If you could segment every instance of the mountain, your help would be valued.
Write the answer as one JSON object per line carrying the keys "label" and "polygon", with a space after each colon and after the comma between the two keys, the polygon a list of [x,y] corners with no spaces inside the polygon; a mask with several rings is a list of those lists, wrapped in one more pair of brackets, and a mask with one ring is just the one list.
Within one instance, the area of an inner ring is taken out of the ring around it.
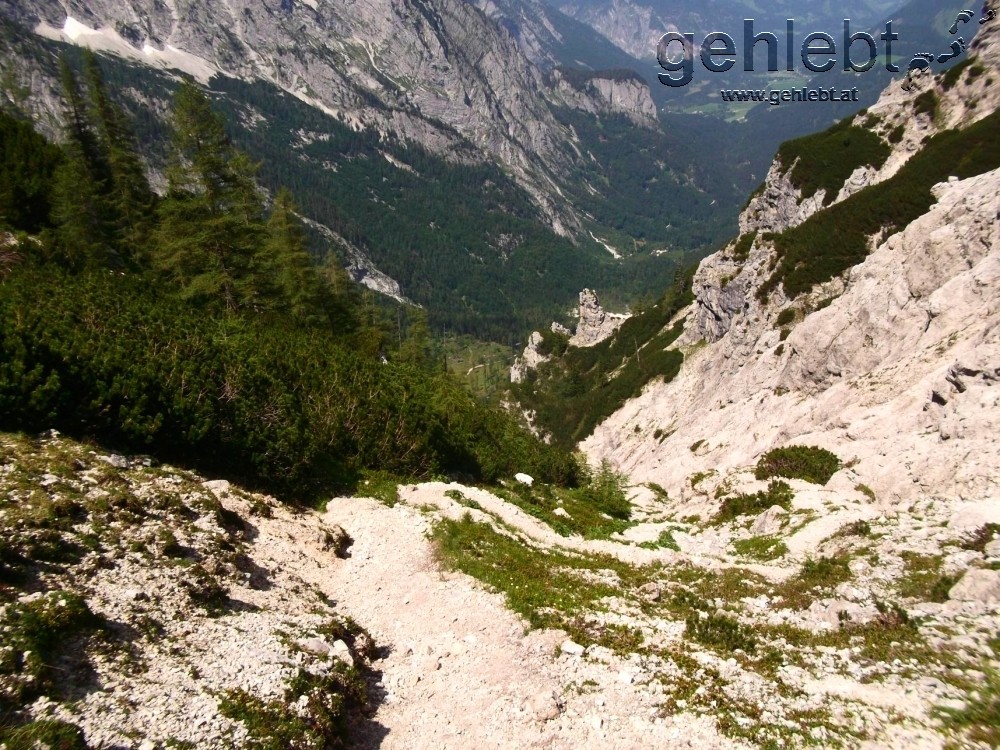
{"label": "mountain", "polygon": [[[715,30],[730,33],[741,50],[744,18],[755,19],[755,31],[773,31],[783,40],[786,19],[794,19],[799,41],[811,31],[824,31],[834,36],[839,48],[844,19],[850,19],[852,31],[867,30],[877,41],[890,19],[900,38],[893,44],[897,65],[905,67],[914,53],[929,50],[945,52],[953,38],[947,32],[957,13],[965,7],[961,2],[936,2],[932,0],[910,0],[906,2],[860,0],[843,3],[804,3],[792,0],[764,5],[728,0],[691,4],[673,2],[635,3],[625,0],[609,2],[585,2],[558,4],[565,13],[592,26],[614,43],[655,70],[656,42],[668,30],[694,33],[696,43]],[[765,137],[778,128],[779,141],[817,129],[873,103],[891,78],[880,62],[873,70],[861,75],[840,73],[839,68],[828,74],[810,75],[796,58],[796,72],[767,73],[763,55],[757,55],[758,72],[747,74],[739,64],[726,73],[709,73],[697,65],[695,81],[682,89],[654,88],[654,96],[667,111],[683,111],[750,120],[756,138]],[[800,106],[789,113],[786,107],[722,104],[719,100],[719,89],[750,88],[801,88],[858,87],[860,104],[844,103],[821,108]],[[976,24],[963,28],[965,42],[971,41]],[[884,45],[878,40],[880,56]]]}
{"label": "mountain", "polygon": [[656,0],[644,3],[627,0],[580,0],[561,2],[552,1],[567,15],[592,27],[620,48],[640,60],[655,59],[657,40],[667,31],[694,32],[697,39],[712,31],[742,32],[742,19],[753,18],[762,26],[783,25],[784,19],[791,18],[813,30],[836,29],[844,18],[849,18],[862,27],[870,25],[897,5],[897,0],[850,0],[843,2],[804,3],[799,0],[784,0],[761,5],[743,0],[710,0],[698,3],[668,0]]}
{"label": "mountain", "polygon": [[[995,449],[986,445],[992,411],[971,415],[994,380],[992,360],[1000,356],[993,331],[995,305],[986,281],[996,260],[995,194],[1000,158],[995,139],[1000,98],[996,92],[1000,39],[996,24],[985,26],[963,63],[940,75],[920,74],[909,91],[894,82],[870,109],[821,133],[783,144],[765,182],[741,214],[741,237],[701,263],[692,280],[690,304],[681,295],[627,322],[605,347],[616,355],[606,376],[609,387],[641,357],[648,360],[675,352],[685,363],[672,367],[666,383],[651,381],[581,444],[594,461],[607,458],[636,478],[676,488],[692,473],[714,469],[720,480],[771,448],[794,441],[814,442],[857,458],[853,473],[881,497],[901,502],[923,493],[956,493],[959,487],[993,487],[986,468],[996,463]],[[645,316],[647,334],[632,341],[640,327]],[[966,464],[970,450],[984,460]],[[906,465],[908,471],[888,471],[887,467]]]}
{"label": "mountain", "polygon": [[[161,167],[163,128],[154,115],[165,111],[178,74],[191,75],[214,92],[218,106],[228,113],[233,138],[261,164],[260,180],[267,189],[290,185],[314,224],[317,254],[334,252],[368,285],[427,307],[434,327],[512,343],[530,323],[565,308],[584,286],[598,286],[620,304],[664,282],[682,255],[708,251],[734,229],[739,197],[755,180],[748,164],[720,165],[699,158],[727,141],[728,130],[690,118],[660,124],[643,78],[624,69],[596,70],[596,65],[629,63],[609,47],[592,44],[583,27],[564,18],[552,26],[564,47],[535,54],[541,68],[525,56],[525,23],[515,32],[496,6],[483,10],[459,0],[418,0],[347,7],[333,3],[270,2],[204,6],[145,2],[77,4],[49,1],[0,3],[5,41],[0,63],[14,90],[31,93],[17,98],[49,134],[59,133],[55,57],[82,45],[105,51],[118,98],[137,119],[154,171]],[[569,58],[591,68],[566,68]],[[287,160],[289,144],[298,156]]]}
{"label": "mountain", "polygon": [[[959,468],[971,449],[992,457],[983,424],[969,422],[968,444],[947,441],[952,419],[963,419],[978,397],[962,398],[965,377],[988,388],[993,367],[979,362],[998,356],[990,333],[995,306],[983,284],[996,260],[995,189],[1000,158],[996,145],[999,24],[985,25],[961,64],[941,74],[919,73],[909,91],[898,81],[889,86],[874,106],[820,133],[783,143],[763,185],[752,195],[740,219],[741,236],[700,264],[688,288],[683,281],[656,304],[625,322],[616,335],[588,351],[557,344],[559,335],[544,333],[542,349],[562,354],[539,369],[522,402],[558,440],[580,443],[594,461],[607,459],[636,478],[676,488],[692,473],[714,469],[721,478],[775,446],[801,439],[858,456],[857,475],[880,495],[905,500],[917,492],[951,492],[977,470]],[[882,456],[889,449],[897,465],[922,466],[926,471],[888,472]]]}

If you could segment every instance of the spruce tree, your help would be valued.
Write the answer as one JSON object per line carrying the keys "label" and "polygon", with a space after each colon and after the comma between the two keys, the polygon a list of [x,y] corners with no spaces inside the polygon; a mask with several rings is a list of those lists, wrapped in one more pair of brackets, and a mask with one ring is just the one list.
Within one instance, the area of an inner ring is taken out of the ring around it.
{"label": "spruce tree", "polygon": [[64,150],[65,158],[55,173],[52,194],[52,218],[56,226],[56,242],[60,256],[67,265],[77,270],[87,267],[103,267],[116,264],[108,204],[104,197],[107,188],[108,170],[89,118],[84,97],[75,74],[64,57],[61,61],[61,76],[65,115],[66,144]]}
{"label": "spruce tree", "polygon": [[259,269],[259,254],[263,237],[263,206],[254,181],[254,167],[246,157],[237,151],[226,134],[223,118],[213,110],[209,98],[194,83],[184,82],[175,96],[172,123],[172,155],[168,173],[168,191],[159,208],[160,221],[154,240],[157,266],[180,286],[183,296],[197,301],[223,306],[226,310],[259,309],[263,306]]}
{"label": "spruce tree", "polygon": [[147,178],[145,166],[139,156],[135,137],[124,112],[109,96],[102,72],[95,56],[89,49],[84,52],[85,71],[90,102],[89,115],[94,127],[98,147],[107,166],[109,207],[113,215],[114,230],[119,247],[125,254],[132,255],[144,244],[150,230],[154,197]]}
{"label": "spruce tree", "polygon": [[282,310],[298,323],[312,326],[324,323],[326,319],[323,308],[323,292],[320,277],[313,261],[308,252],[305,232],[299,218],[290,192],[283,187],[276,196],[267,227],[267,237],[265,248],[266,267],[275,290],[273,306]]}

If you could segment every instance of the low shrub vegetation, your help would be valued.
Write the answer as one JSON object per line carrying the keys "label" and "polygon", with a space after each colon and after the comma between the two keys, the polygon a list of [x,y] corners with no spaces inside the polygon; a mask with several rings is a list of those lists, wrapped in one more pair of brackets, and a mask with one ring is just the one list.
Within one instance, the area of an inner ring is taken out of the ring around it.
{"label": "low shrub vegetation", "polygon": [[724,498],[719,511],[715,518],[716,523],[721,523],[732,520],[740,516],[758,514],[776,505],[786,510],[790,509],[794,494],[789,485],[782,481],[777,480],[770,482],[766,490],[751,494],[740,493]]}
{"label": "low shrub vegetation", "polygon": [[757,296],[764,301],[780,283],[790,298],[794,298],[831,279],[864,260],[870,249],[869,238],[879,235],[887,236],[900,230],[927,211],[934,201],[930,188],[952,175],[967,179],[1000,167],[1000,144],[994,135],[1000,127],[1000,112],[995,112],[963,130],[946,130],[935,135],[890,179],[860,191],[839,203],[815,214],[802,224],[770,237],[774,242],[778,256],[777,266],[769,279],[758,288]]}
{"label": "low shrub vegetation", "polygon": [[836,455],[825,449],[813,446],[789,446],[768,451],[760,458],[754,472],[757,479],[765,479],[776,477],[799,479],[824,486],[841,467],[841,461]]}
{"label": "low shrub vegetation", "polygon": [[862,127],[853,126],[849,117],[825,131],[786,142],[779,147],[778,158],[785,169],[791,169],[790,177],[793,185],[799,189],[804,198],[810,198],[820,190],[826,190],[824,203],[830,205],[845,182],[858,167],[869,166],[880,168],[888,158],[891,150],[877,134]]}
{"label": "low shrub vegetation", "polygon": [[756,651],[757,641],[750,630],[742,625],[734,618],[724,614],[715,613],[706,615],[696,613],[687,618],[685,624],[685,635],[695,641],[709,647],[724,653],[740,650],[748,654],[752,654]]}

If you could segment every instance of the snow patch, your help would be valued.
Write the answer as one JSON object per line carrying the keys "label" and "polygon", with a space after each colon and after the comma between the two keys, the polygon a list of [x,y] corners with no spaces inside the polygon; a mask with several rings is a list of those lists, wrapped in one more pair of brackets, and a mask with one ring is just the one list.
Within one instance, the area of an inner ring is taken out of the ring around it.
{"label": "snow patch", "polygon": [[212,77],[222,72],[207,60],[169,45],[160,50],[147,43],[141,50],[136,49],[116,31],[111,28],[91,28],[68,15],[62,28],[56,28],[43,21],[35,27],[34,32],[43,37],[57,41],[67,42],[94,50],[112,54],[131,60],[156,67],[181,71],[190,75],[203,84],[207,84]]}

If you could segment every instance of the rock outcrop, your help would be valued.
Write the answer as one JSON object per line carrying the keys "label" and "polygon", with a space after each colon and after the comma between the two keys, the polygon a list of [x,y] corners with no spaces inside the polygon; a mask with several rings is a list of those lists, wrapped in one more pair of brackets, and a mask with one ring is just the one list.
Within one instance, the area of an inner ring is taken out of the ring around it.
{"label": "rock outcrop", "polygon": [[536,369],[541,364],[549,360],[547,356],[541,353],[538,348],[543,343],[543,336],[539,331],[531,332],[528,343],[520,356],[516,359],[510,370],[510,379],[512,383],[521,383],[526,379],[528,372]]}
{"label": "rock outcrop", "polygon": [[[739,258],[732,247],[703,261],[693,279],[694,303],[686,312],[685,331],[674,344],[687,358],[674,382],[652,384],[581,443],[593,463],[607,459],[638,481],[648,481],[695,496],[688,477],[711,470],[721,479],[754,463],[765,450],[788,444],[820,445],[851,464],[839,482],[869,486],[882,502],[899,508],[919,498],[938,497],[953,502],[1000,496],[1000,454],[991,437],[1000,426],[995,371],[1000,364],[1000,223],[1000,169],[962,180],[953,178],[934,187],[931,210],[894,235],[873,239],[873,251],[861,263],[790,302],[780,286],[761,299],[757,292],[773,270],[775,250],[767,239],[744,237]],[[879,131],[904,125],[906,134],[882,168],[855,175],[835,198],[840,202],[859,185],[887,180],[918,150],[925,136],[949,124],[965,127],[994,111],[999,100],[983,88],[980,79],[997,75],[998,55],[983,56],[997,47],[1000,24],[992,24],[977,37],[968,69],[945,85],[942,77],[918,77],[908,92],[895,82],[871,111]],[[746,230],[781,231],[823,207],[799,200],[784,171],[775,164],[763,193],[745,211],[740,224]],[[931,90],[939,101],[937,118],[913,117],[914,99]],[[704,442],[696,453],[686,448]]]}
{"label": "rock outcrop", "polygon": [[584,289],[579,296],[578,320],[575,332],[570,341],[571,346],[584,347],[593,346],[608,338],[628,319],[628,315],[609,313],[603,309],[596,293],[589,289]]}

